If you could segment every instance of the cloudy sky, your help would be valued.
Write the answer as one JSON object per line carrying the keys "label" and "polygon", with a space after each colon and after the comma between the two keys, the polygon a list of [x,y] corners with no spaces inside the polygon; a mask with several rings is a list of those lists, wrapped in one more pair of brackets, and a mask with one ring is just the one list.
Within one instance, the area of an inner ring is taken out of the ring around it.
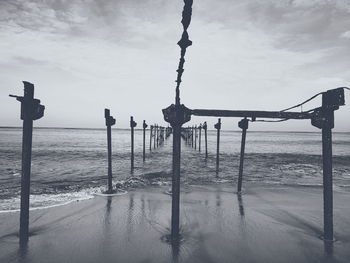
{"label": "cloudy sky", "polygon": [[[144,118],[149,122],[164,124],[161,109],[173,103],[176,73],[179,56],[179,48],[176,44],[182,34],[181,15],[184,1],[175,0],[0,0],[0,126],[20,126],[19,113],[19,104],[7,94],[22,94],[22,79],[35,83],[37,97],[46,105],[45,118],[35,122],[37,126],[69,127],[104,127],[103,109],[108,106],[117,120],[117,127],[127,127],[131,114],[140,124]],[[181,91],[181,102],[190,108],[279,110],[298,103],[319,92],[342,86],[350,86],[350,1],[346,0],[195,0],[193,6],[193,18],[188,32],[194,44],[188,49]],[[311,126],[309,121],[291,121],[277,124],[257,123],[250,126],[257,130],[318,130]],[[345,106],[336,113],[336,131],[350,131],[350,106]],[[238,119],[223,119],[223,128],[236,129]],[[306,105],[304,109],[321,105],[317,99],[314,104]],[[190,123],[197,123],[205,119],[194,117]],[[211,118],[210,125],[217,121]],[[349,91],[345,99],[350,100]]]}

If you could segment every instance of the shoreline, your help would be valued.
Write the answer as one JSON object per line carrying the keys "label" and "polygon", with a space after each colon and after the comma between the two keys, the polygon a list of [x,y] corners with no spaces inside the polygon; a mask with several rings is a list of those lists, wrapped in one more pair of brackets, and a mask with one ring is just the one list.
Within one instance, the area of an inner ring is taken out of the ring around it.
{"label": "shoreline", "polygon": [[[334,227],[336,241],[328,248],[320,238],[323,231],[323,205],[321,188],[278,186],[247,186],[240,199],[235,193],[235,188],[224,184],[215,185],[183,185],[181,195],[181,229],[183,240],[178,249],[177,258],[178,262],[232,262],[232,258],[237,262],[348,262],[350,255],[348,248],[350,241],[350,232],[349,221],[350,209],[348,205],[350,192],[334,192]],[[171,196],[164,194],[169,187],[160,186],[129,190],[127,194],[110,197],[99,196],[86,200],[44,209],[32,210],[30,216],[30,240],[24,254],[20,250],[17,239],[19,212],[0,213],[0,245],[6,253],[0,255],[1,262],[168,262],[172,262],[174,249],[166,240],[170,232]]]}
{"label": "shoreline", "polygon": [[[80,191],[83,195],[79,198],[74,195],[76,197],[71,200],[65,201],[60,203],[44,206],[29,207],[29,211],[33,211],[37,210],[46,209],[62,206],[69,205],[70,203],[81,202],[95,198],[96,196],[100,196],[104,195],[99,191],[104,189],[106,186],[99,186],[95,187],[96,191],[92,191],[91,188],[83,189]],[[269,182],[271,183],[263,182],[245,182],[243,188],[243,195],[244,193],[244,189],[254,188],[257,189],[261,187],[263,188],[270,187],[278,187],[279,189],[284,187],[291,188],[304,188],[319,189],[323,189],[323,184],[297,184],[283,183]],[[192,187],[211,186],[221,186],[233,189],[233,193],[237,194],[235,192],[237,182],[223,179],[216,182],[212,181],[208,182],[201,182],[201,184],[194,184],[193,182],[185,184],[182,184],[182,186]],[[130,191],[145,190],[143,189],[153,188],[158,189],[156,188],[166,187],[171,188],[171,181],[167,181],[159,185],[155,185],[151,184],[143,186],[144,187],[139,186],[119,189],[122,193],[114,195],[120,195],[125,194]],[[350,185],[337,185],[333,184],[333,192],[348,193],[350,194]],[[0,214],[5,213],[13,213],[20,212],[20,208],[15,209],[0,210]],[[76,194],[80,192],[64,192],[66,193],[50,194],[50,197],[59,196],[63,194]],[[33,195],[31,193],[30,200],[34,196],[41,196],[41,194],[37,194]],[[20,195],[15,198],[20,199]],[[87,191],[90,194],[86,195]]]}

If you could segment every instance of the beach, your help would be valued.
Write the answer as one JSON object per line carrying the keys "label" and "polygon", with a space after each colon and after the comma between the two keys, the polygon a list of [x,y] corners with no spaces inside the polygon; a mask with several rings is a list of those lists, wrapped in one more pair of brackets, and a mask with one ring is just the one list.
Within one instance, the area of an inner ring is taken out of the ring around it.
{"label": "beach", "polygon": [[350,258],[350,227],[349,223],[350,209],[348,205],[350,193],[341,189],[334,189],[334,228],[336,241],[326,243],[322,240],[323,226],[322,187],[298,187],[263,185],[259,186],[246,185],[243,196],[238,197],[232,184],[220,183],[200,186],[187,184],[182,185],[180,218],[181,238],[179,246],[169,243],[171,208],[171,196],[166,193],[169,187],[150,187],[134,190],[130,189],[126,194],[111,197],[97,196],[91,199],[50,208],[32,210],[30,214],[30,238],[27,248],[20,248],[18,242],[19,212],[0,213],[0,262],[348,262]]}

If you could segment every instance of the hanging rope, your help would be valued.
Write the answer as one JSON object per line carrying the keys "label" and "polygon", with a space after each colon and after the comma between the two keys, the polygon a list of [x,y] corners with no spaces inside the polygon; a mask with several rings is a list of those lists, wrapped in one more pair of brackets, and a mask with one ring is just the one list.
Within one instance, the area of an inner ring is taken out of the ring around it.
{"label": "hanging rope", "polygon": [[183,67],[185,62],[185,56],[187,47],[191,46],[192,42],[189,38],[188,34],[187,29],[189,26],[191,21],[192,9],[193,0],[184,0],[184,8],[182,14],[182,18],[181,22],[183,25],[183,31],[184,29],[182,36],[180,40],[177,44],[180,46],[181,50],[181,54],[179,63],[177,71],[177,78],[175,82],[177,83],[176,88],[176,94],[175,103],[176,105],[180,105],[180,92],[179,87],[180,89],[181,78],[184,71]]}

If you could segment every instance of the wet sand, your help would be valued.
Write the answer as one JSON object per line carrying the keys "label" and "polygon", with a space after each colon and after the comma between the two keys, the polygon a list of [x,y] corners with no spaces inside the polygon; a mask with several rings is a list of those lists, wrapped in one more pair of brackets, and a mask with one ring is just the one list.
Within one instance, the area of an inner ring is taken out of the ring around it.
{"label": "wet sand", "polygon": [[157,262],[324,262],[350,262],[350,193],[337,190],[334,194],[334,227],[336,242],[326,245],[320,237],[323,231],[322,188],[301,187],[247,186],[245,193],[240,200],[234,192],[234,188],[229,185],[212,185],[210,186],[183,186],[181,198],[181,223],[182,241],[178,247],[167,242],[170,231],[171,196],[164,193],[169,187],[159,187],[135,190],[123,195],[111,197],[96,196],[92,199],[52,208],[31,211],[30,220],[31,237],[27,248],[19,249],[17,233],[18,229],[19,213],[0,213],[0,262]]}

